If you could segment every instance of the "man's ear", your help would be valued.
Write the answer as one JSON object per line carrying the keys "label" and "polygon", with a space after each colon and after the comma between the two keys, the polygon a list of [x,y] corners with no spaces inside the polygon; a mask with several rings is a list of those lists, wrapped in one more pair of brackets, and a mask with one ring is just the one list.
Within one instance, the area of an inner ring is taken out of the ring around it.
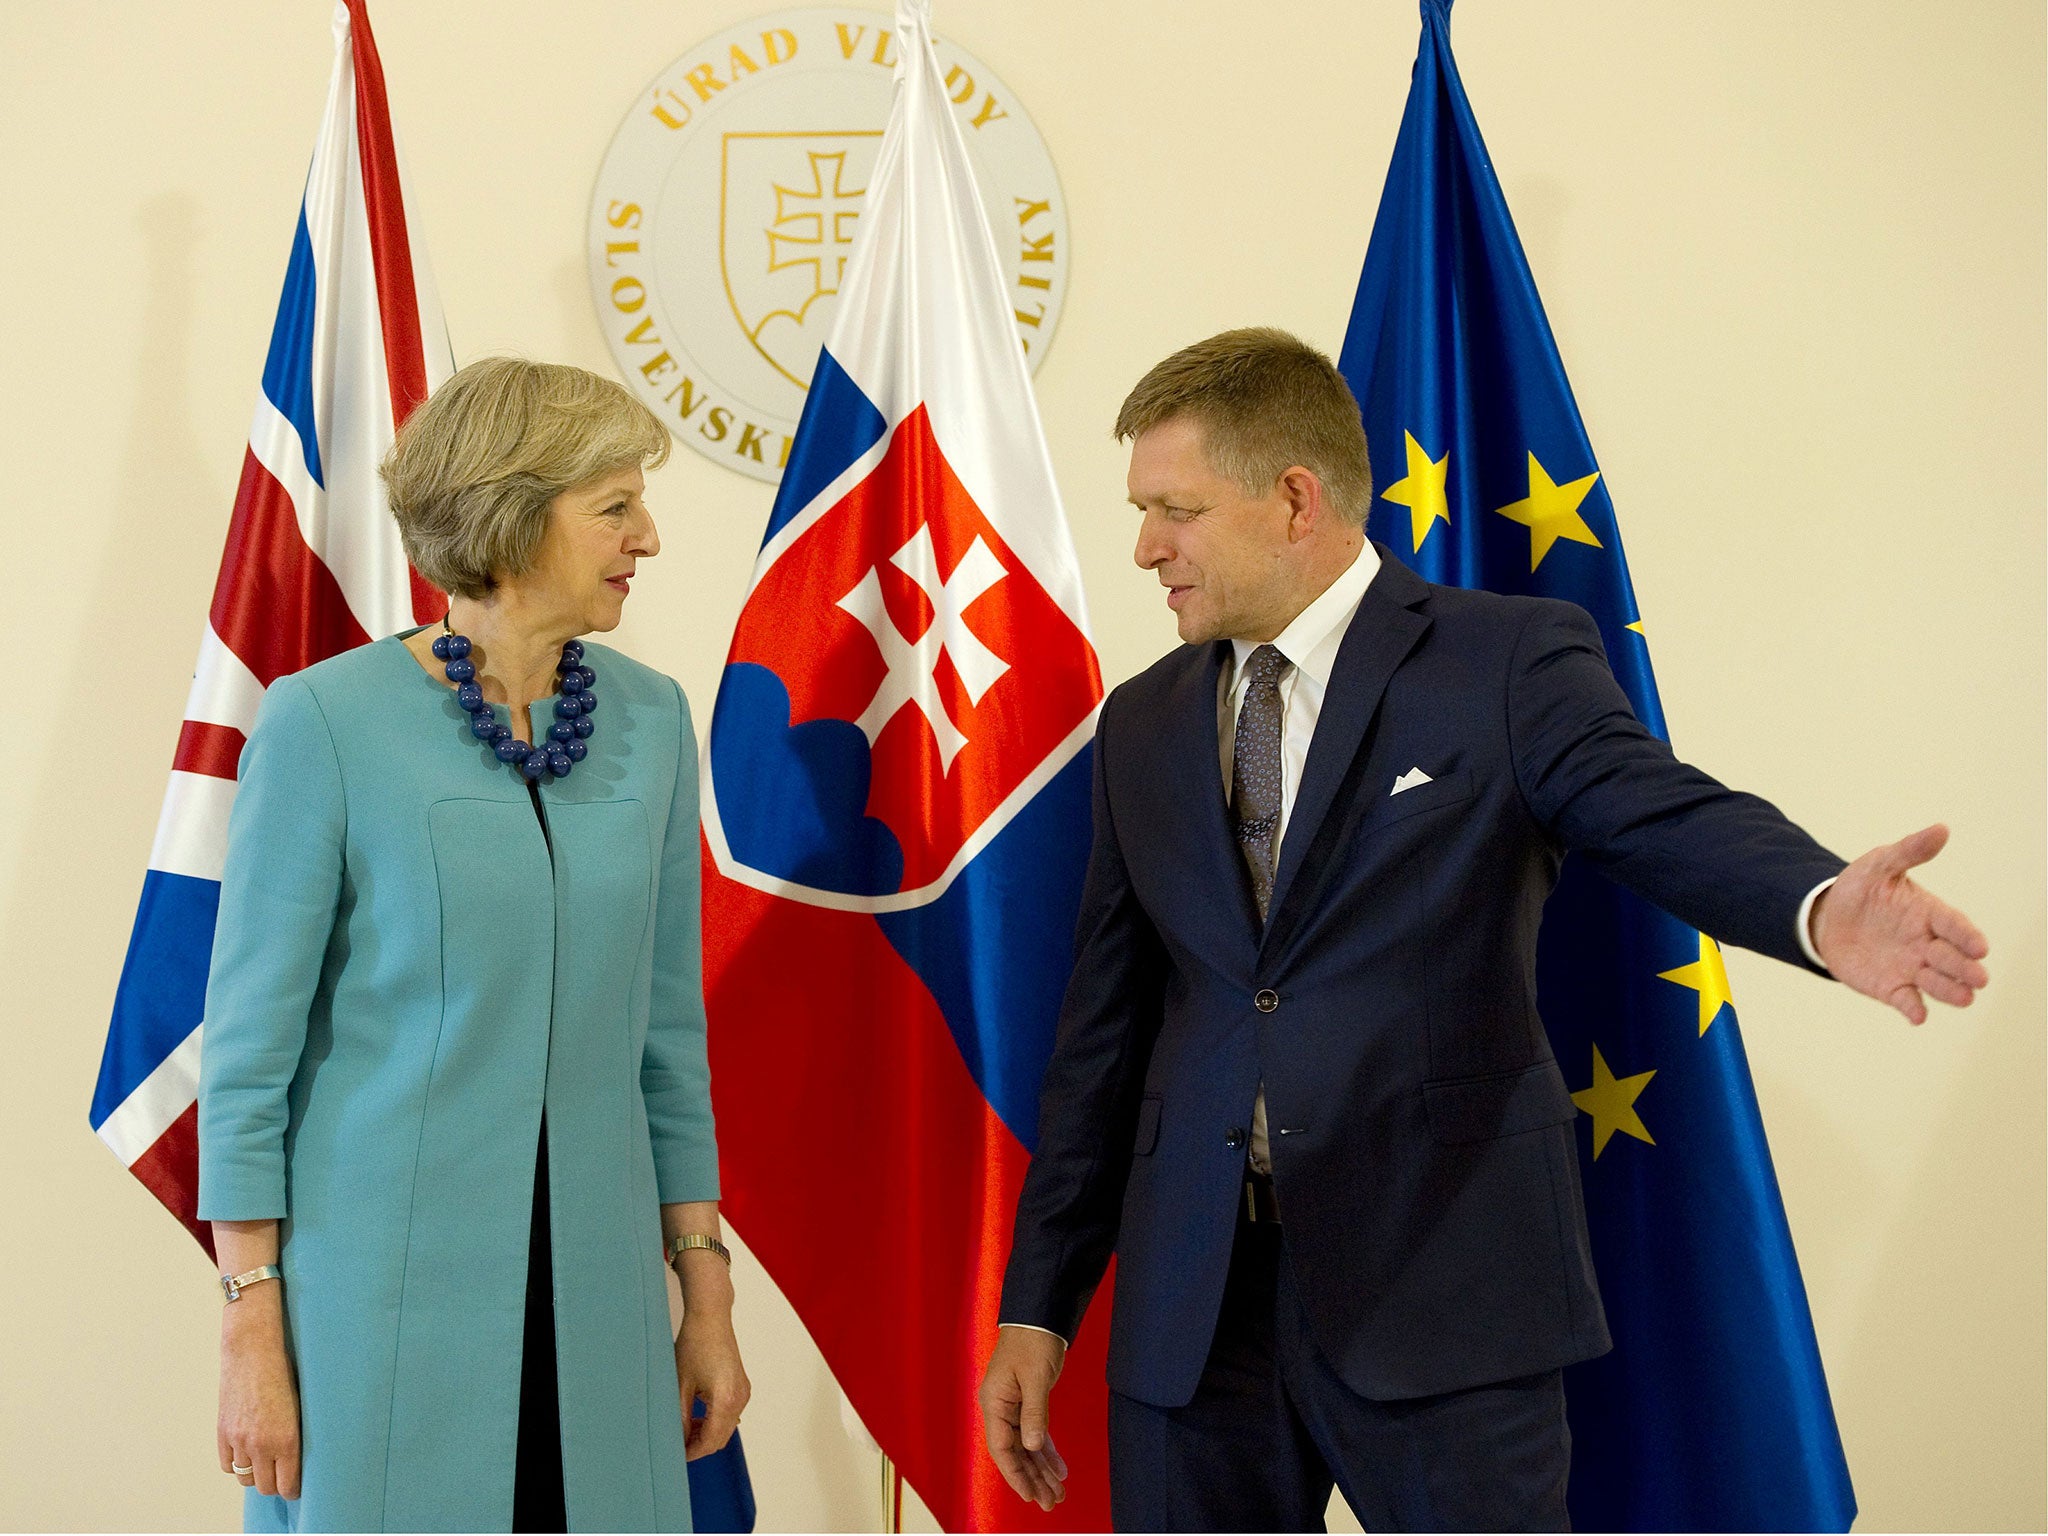
{"label": "man's ear", "polygon": [[1289,507],[1288,537],[1291,543],[1306,538],[1334,514],[1319,478],[1311,469],[1295,464],[1286,469],[1279,478],[1276,488]]}

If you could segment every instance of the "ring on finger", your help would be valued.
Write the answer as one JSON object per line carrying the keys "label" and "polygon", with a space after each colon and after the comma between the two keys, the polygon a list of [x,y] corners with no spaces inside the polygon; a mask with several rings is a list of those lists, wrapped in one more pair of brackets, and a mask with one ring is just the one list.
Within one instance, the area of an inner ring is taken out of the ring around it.
{"label": "ring on finger", "polygon": [[246,1476],[253,1475],[254,1465],[244,1465],[234,1461],[230,1469],[232,1473],[238,1476]]}

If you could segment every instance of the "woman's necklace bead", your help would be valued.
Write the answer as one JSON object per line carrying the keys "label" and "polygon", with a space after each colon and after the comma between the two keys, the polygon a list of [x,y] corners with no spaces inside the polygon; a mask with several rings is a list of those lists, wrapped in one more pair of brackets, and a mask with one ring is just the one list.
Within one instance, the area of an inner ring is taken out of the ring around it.
{"label": "woman's necklace bead", "polygon": [[554,707],[555,718],[537,744],[529,744],[496,718],[494,707],[484,699],[474,663],[469,658],[474,647],[468,637],[453,632],[444,616],[444,633],[433,640],[431,650],[456,688],[456,703],[468,714],[471,735],[489,746],[500,763],[515,767],[525,780],[536,785],[544,775],[565,779],[574,765],[588,757],[588,739],[595,729],[588,717],[596,708],[594,668],[582,666],[584,649],[580,641],[565,642],[558,665],[559,696]]}

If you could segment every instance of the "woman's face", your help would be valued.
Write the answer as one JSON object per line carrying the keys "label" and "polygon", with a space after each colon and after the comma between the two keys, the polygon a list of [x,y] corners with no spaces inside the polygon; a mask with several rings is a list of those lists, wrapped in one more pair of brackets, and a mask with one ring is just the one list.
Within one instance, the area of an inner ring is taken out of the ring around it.
{"label": "woman's face", "polygon": [[534,565],[515,581],[534,608],[556,618],[573,634],[610,632],[618,625],[638,560],[657,555],[661,544],[653,520],[642,499],[645,478],[639,465],[629,465],[562,493],[551,503],[549,519]]}

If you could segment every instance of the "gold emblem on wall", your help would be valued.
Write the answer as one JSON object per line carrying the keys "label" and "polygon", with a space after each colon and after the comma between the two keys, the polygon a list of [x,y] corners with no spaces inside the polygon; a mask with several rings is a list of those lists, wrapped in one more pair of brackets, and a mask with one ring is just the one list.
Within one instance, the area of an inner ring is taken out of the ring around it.
{"label": "gold emblem on wall", "polygon": [[[627,112],[599,174],[590,216],[588,257],[597,314],[622,376],[682,441],[736,470],[779,481],[819,350],[831,325],[890,108],[898,49],[887,15],[835,8],[774,12],[703,41],[665,69]],[[1013,94],[983,63],[943,38],[936,48],[1013,294],[1016,331],[1032,367],[1043,358],[1065,297],[1068,243],[1063,196],[1043,141]]]}
{"label": "gold emblem on wall", "polygon": [[817,301],[837,296],[865,200],[867,176],[848,161],[870,164],[882,133],[875,129],[825,133],[731,133],[724,135],[720,185],[721,273],[732,312],[761,356],[799,388],[806,388],[832,309]]}

